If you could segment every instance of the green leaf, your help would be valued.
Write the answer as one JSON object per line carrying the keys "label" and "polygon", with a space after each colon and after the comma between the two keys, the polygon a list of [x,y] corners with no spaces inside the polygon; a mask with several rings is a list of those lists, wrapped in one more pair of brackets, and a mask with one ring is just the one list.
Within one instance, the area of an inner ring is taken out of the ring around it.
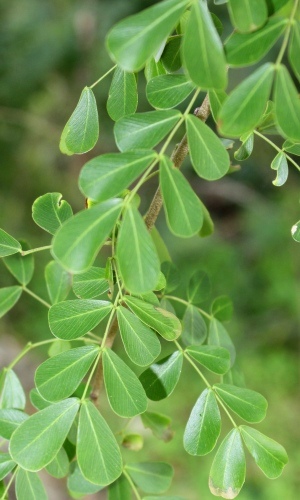
{"label": "green leaf", "polygon": [[172,73],[177,71],[181,68],[182,64],[181,59],[181,49],[182,35],[174,35],[169,38],[165,46],[161,59],[161,61],[164,67],[168,72]]}
{"label": "green leaf", "polygon": [[137,209],[131,204],[126,210],[121,226],[118,237],[116,254],[119,271],[125,286],[127,290],[133,293],[139,294],[153,290],[158,280],[160,269],[160,264],[154,244],[141,215]]}
{"label": "green leaf", "polygon": [[266,135],[268,134],[273,135],[279,135],[279,133],[276,126],[275,111],[275,107],[273,102],[268,100],[267,105],[265,111],[259,123],[256,128],[257,130]]}
{"label": "green leaf", "polygon": [[112,199],[110,200],[78,213],[67,221],[63,225],[54,236],[52,254],[67,270],[73,273],[80,273],[86,271],[93,263],[100,249],[111,232],[120,214],[122,203],[119,199]]}
{"label": "green leaf", "polygon": [[78,348],[72,349],[52,357],[41,364],[37,369],[35,375],[35,383],[38,390],[42,397],[48,401],[55,402],[68,397],[73,394],[76,389],[91,366],[96,357],[99,352],[99,348],[95,346],[84,346]]}
{"label": "green leaf", "polygon": [[72,340],[80,337],[90,331],[102,321],[112,309],[112,303],[107,301],[97,300],[83,300],[78,299],[61,302],[53,305],[49,311],[49,325],[52,333],[58,338],[65,340]]}
{"label": "green leaf", "polygon": [[4,231],[4,230],[0,229],[0,258],[14,254],[22,251],[22,248],[20,243],[14,238]]}
{"label": "green leaf", "polygon": [[214,388],[218,395],[227,406],[244,420],[248,422],[254,423],[262,421],[265,418],[268,404],[266,399],[260,394],[254,391],[248,389],[242,388],[227,384],[215,384]]}
{"label": "green leaf", "polygon": [[47,500],[48,498],[42,482],[38,475],[34,472],[30,472],[22,469],[18,469],[16,477],[16,483],[15,487],[17,500],[28,500],[30,497],[30,500]]}
{"label": "green leaf", "polygon": [[267,20],[268,13],[266,4],[264,0],[228,0],[228,7],[231,20],[232,23],[237,30],[243,33],[246,33],[254,31],[261,27]]}
{"label": "green leaf", "polygon": [[43,398],[42,397],[37,390],[38,389],[32,389],[29,394],[31,403],[36,409],[41,410],[51,405],[51,403]]}
{"label": "green leaf", "polygon": [[155,245],[158,256],[161,263],[165,261],[171,260],[171,258],[169,252],[165,243],[162,237],[156,227],[154,226],[152,229],[150,234]]}
{"label": "green leaf", "polygon": [[171,419],[165,415],[146,411],[141,415],[141,419],[144,427],[151,429],[155,437],[164,441],[168,442],[172,439],[174,434],[171,428]]}
{"label": "green leaf", "polygon": [[153,111],[142,113],[138,113],[124,117],[115,124],[114,131],[116,143],[120,151],[126,151],[136,149],[146,148],[151,149],[164,139],[164,138],[174,127],[181,117],[180,110],[169,110]]}
{"label": "green leaf", "polygon": [[4,369],[0,375],[2,375],[2,382],[0,385],[1,392],[0,403],[0,408],[7,409],[11,408],[23,410],[25,407],[26,401],[26,397],[22,386],[19,379],[13,370],[9,369]]}
{"label": "green leaf", "polygon": [[97,105],[93,92],[91,88],[85,87],[82,92],[78,103],[73,113],[64,128],[62,133],[59,147],[62,153],[69,155],[76,154],[82,154],[92,149],[95,145],[99,136],[99,127]]}
{"label": "green leaf", "polygon": [[243,161],[249,158],[252,153],[254,144],[254,133],[249,133],[251,134],[247,134],[240,138],[241,141],[242,139],[242,145],[238,148],[240,149],[236,150],[234,154],[234,158],[239,161]]}
{"label": "green leaf", "polygon": [[61,448],[58,453],[52,461],[46,467],[46,471],[52,476],[56,478],[62,478],[68,475],[69,469],[69,461],[68,456],[64,448]]}
{"label": "green leaf", "polygon": [[160,163],[160,175],[159,179],[167,222],[170,229],[175,235],[182,237],[190,237],[198,233],[203,223],[202,205],[199,199],[182,173],[174,167],[172,162],[168,157],[163,156]]}
{"label": "green leaf", "polygon": [[193,273],[189,281],[188,285],[187,294],[189,302],[194,304],[198,304],[202,302],[208,298],[211,292],[211,285],[209,277],[206,272],[200,270]]}
{"label": "green leaf", "polygon": [[285,5],[290,1],[288,0],[267,0],[268,11],[269,15],[271,15],[278,11]]}
{"label": "green leaf", "polygon": [[132,417],[144,412],[147,407],[147,399],[143,388],[139,380],[132,370],[110,349],[105,349],[103,352],[103,361],[104,381],[109,402],[114,412],[123,417]]}
{"label": "green leaf", "polygon": [[192,165],[199,176],[207,180],[216,180],[224,176],[227,172],[230,166],[230,162],[228,153],[215,133],[204,123],[198,118],[193,115],[187,115],[186,120],[188,141]]}
{"label": "green leaf", "polygon": [[207,334],[207,327],[205,322],[202,316],[195,306],[190,304],[186,309],[183,318],[183,327],[181,339],[185,345],[201,345],[205,341]]}
{"label": "green leaf", "polygon": [[9,454],[10,453],[0,453],[0,480],[1,480],[7,476],[12,470],[15,466],[16,465],[14,461],[11,458]]}
{"label": "green leaf", "polygon": [[108,493],[108,500],[132,500],[131,489],[131,487],[126,477],[122,474],[115,482],[110,485],[109,484]]}
{"label": "green leaf", "polygon": [[179,319],[168,311],[154,306],[134,297],[126,297],[123,298],[125,302],[136,316],[138,316],[140,320],[148,326],[156,331],[166,340],[171,341],[176,339],[180,335],[182,328]]}
{"label": "green leaf", "polygon": [[211,312],[215,319],[216,319],[222,322],[230,321],[232,317],[233,313],[233,305],[231,299],[227,296],[223,295],[216,298],[213,302],[211,308]]}
{"label": "green leaf", "polygon": [[243,82],[237,86],[225,101],[218,116],[218,125],[222,134],[226,136],[239,137],[244,134],[253,130],[260,120],[265,110],[269,96],[273,80],[274,69],[274,65],[269,62],[261,66],[248,77]]}
{"label": "green leaf", "polygon": [[130,433],[132,434],[127,434],[123,437],[121,445],[125,448],[131,451],[136,451],[136,452],[140,451],[143,447],[144,441],[143,437],[139,434],[134,434]]}
{"label": "green leaf", "polygon": [[217,122],[217,118],[220,110],[224,101],[226,100],[227,96],[226,92],[222,90],[217,91],[215,90],[210,90],[208,94],[209,95],[209,99],[211,111],[214,121]]}
{"label": "green leaf", "polygon": [[284,137],[290,139],[295,142],[300,142],[300,101],[297,90],[289,73],[285,66],[281,65],[277,69],[277,75],[275,81],[274,99],[275,103],[275,113],[278,126]]}
{"label": "green leaf", "polygon": [[256,430],[248,426],[242,425],[240,429],[242,437],[250,453],[253,457],[256,463],[268,478],[274,479],[280,476],[284,467],[288,461],[287,453],[283,447],[275,441]]}
{"label": "green leaf", "polygon": [[199,456],[208,454],[212,451],[216,444],[221,430],[221,418],[214,392],[208,389],[205,389],[198,399],[191,413],[185,429],[183,441],[185,450],[190,454]]}
{"label": "green leaf", "polygon": [[197,86],[206,89],[224,89],[227,84],[227,76],[225,56],[223,50],[222,44],[207,7],[206,2],[193,2],[191,14],[188,20],[183,40],[182,49],[183,62],[189,77]]}
{"label": "green leaf", "polygon": [[209,212],[203,203],[202,202],[203,220],[203,224],[199,234],[200,237],[207,237],[214,233],[214,223]]}
{"label": "green leaf", "polygon": [[245,387],[246,386],[245,382],[245,378],[243,373],[237,364],[236,362],[235,364],[223,377],[223,381],[225,384],[229,384],[241,387]]}
{"label": "green leaf", "polygon": [[62,446],[66,438],[79,407],[79,400],[76,398],[71,398],[50,406],[31,416],[16,429],[12,436],[10,443],[10,452],[13,459],[24,469],[35,472],[41,469],[50,463],[54,458]]}
{"label": "green leaf", "polygon": [[139,150],[123,153],[112,153],[99,156],[87,162],[81,171],[79,179],[79,187],[85,196],[96,201],[103,201],[112,197],[118,195],[134,182],[156,158],[156,152],[149,150]]}
{"label": "green leaf", "polygon": [[157,494],[165,492],[169,488],[171,484],[174,472],[172,466],[166,463],[162,462],[141,462],[139,463],[129,464],[125,466],[126,471],[128,472],[132,479],[139,488],[146,493],[152,493]]}
{"label": "green leaf", "polygon": [[140,375],[140,380],[144,388],[148,398],[154,401],[158,401],[167,397],[173,392],[179,380],[181,373],[183,361],[183,354],[179,351],[175,351],[174,353],[164,358],[152,365]]}
{"label": "green leaf", "polygon": [[187,98],[194,89],[195,87],[186,77],[185,75],[172,75],[163,75],[155,77],[148,82],[146,90],[149,103],[154,107],[160,109],[167,109],[175,107]]}
{"label": "green leaf", "polygon": [[22,293],[22,287],[18,286],[9,286],[11,287],[0,288],[0,318],[2,317],[16,304],[20,297]]}
{"label": "green leaf", "polygon": [[161,269],[166,279],[167,284],[166,286],[165,293],[169,293],[173,291],[179,286],[180,282],[180,276],[178,268],[172,263],[171,260],[172,259],[162,262]]}
{"label": "green leaf", "polygon": [[292,226],[291,231],[292,237],[296,242],[300,242],[300,221],[297,222],[297,223]]}
{"label": "green leaf", "polygon": [[233,429],[225,438],[221,444],[216,454],[210,470],[209,481],[209,487],[212,494],[218,496],[222,496],[223,498],[232,499],[238,495],[245,481],[246,467],[245,457],[243,449],[241,437],[238,429]]}
{"label": "green leaf", "polygon": [[145,77],[147,82],[153,78],[160,75],[165,74],[167,73],[161,61],[155,61],[154,57],[147,61],[147,62],[145,66],[145,71],[144,69]]}
{"label": "green leaf", "polygon": [[73,215],[72,209],[68,202],[62,199],[62,194],[54,192],[56,193],[48,193],[36,199],[32,207],[32,217],[35,223],[49,233],[54,235],[63,223]]}
{"label": "green leaf", "polygon": [[109,285],[108,281],[106,277],[106,272],[105,268],[96,267],[92,267],[84,273],[74,275],[73,280],[73,290],[76,295],[80,298],[85,299],[92,299],[101,295],[109,291]]}
{"label": "green leaf", "polygon": [[245,34],[235,32],[228,38],[224,46],[228,64],[234,67],[244,66],[253,64],[257,62],[266,55],[286,28],[288,19],[275,18],[269,20],[262,28],[254,32],[255,33]]}
{"label": "green leaf", "polygon": [[300,24],[299,20],[294,20],[292,26],[291,36],[288,51],[288,56],[289,62],[296,77],[300,80],[300,62],[299,58],[300,48]]}
{"label": "green leaf", "polygon": [[165,1],[153,6],[123,20],[116,24],[109,33],[107,37],[107,46],[113,60],[119,64],[124,70],[136,72],[140,70],[151,57],[157,53],[161,45],[175,27],[188,4],[188,0],[165,0]]}
{"label": "green leaf", "polygon": [[98,492],[103,489],[102,486],[93,484],[85,479],[80,470],[77,461],[70,463],[70,474],[68,477],[67,484],[68,488],[71,493],[73,497],[80,497]]}
{"label": "green leaf", "polygon": [[214,373],[222,375],[226,373],[230,368],[230,356],[229,351],[221,347],[207,345],[203,346],[191,346],[186,349],[186,352],[202,365]]}
{"label": "green leaf", "polygon": [[111,430],[106,422],[99,412],[91,402],[84,403],[80,411],[78,431],[77,450],[77,456],[78,464],[83,475],[86,479],[92,483],[104,486],[109,484],[116,480],[120,475],[122,471],[122,459],[117,442]]}
{"label": "green leaf", "polygon": [[63,269],[58,262],[54,261],[50,261],[45,268],[45,279],[49,297],[52,304],[55,304],[64,300],[67,296],[71,288],[71,283],[72,279],[70,274]]}
{"label": "green leaf", "polygon": [[227,349],[230,353],[231,362],[231,366],[233,365],[235,360],[236,354],[235,348],[229,335],[224,326],[217,319],[213,318],[210,323],[209,329],[208,340],[209,345],[219,346]]}
{"label": "green leaf", "polygon": [[286,140],[283,145],[282,148],[285,151],[291,154],[295,155],[300,156],[300,143],[295,143],[291,141],[287,140]]}
{"label": "green leaf", "polygon": [[28,418],[28,415],[22,411],[15,409],[0,409],[0,436],[5,439],[9,440],[12,434],[18,426]]}
{"label": "green leaf", "polygon": [[117,67],[114,74],[110,88],[107,104],[107,111],[112,120],[116,121],[129,114],[135,113],[138,102],[137,83],[135,73],[129,73]]}
{"label": "green leaf", "polygon": [[160,343],[155,333],[141,322],[136,316],[127,309],[121,306],[117,310],[117,315],[120,332],[126,352],[130,359],[136,364],[140,366],[146,366],[152,363],[160,353],[161,349]]}
{"label": "green leaf", "polygon": [[271,166],[272,169],[277,171],[276,179],[272,181],[272,184],[279,187],[283,185],[287,181],[288,175],[288,164],[286,156],[283,152],[279,152],[272,161]]}
{"label": "green leaf", "polygon": [[[7,268],[10,272],[17,280],[20,284],[26,286],[31,280],[33,275],[34,269],[34,259],[32,254],[27,255],[23,256],[19,253],[14,255],[3,258],[3,261]],[[20,240],[21,246],[24,251],[30,249],[29,245],[25,241]]]}

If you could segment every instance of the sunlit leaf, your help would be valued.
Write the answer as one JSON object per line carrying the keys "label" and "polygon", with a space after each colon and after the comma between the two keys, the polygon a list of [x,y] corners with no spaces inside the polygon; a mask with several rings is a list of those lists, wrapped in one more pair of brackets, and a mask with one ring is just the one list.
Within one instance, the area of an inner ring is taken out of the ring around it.
{"label": "sunlit leaf", "polygon": [[283,185],[287,181],[288,175],[288,164],[286,156],[283,152],[279,152],[273,160],[271,164],[272,169],[277,171],[276,179],[272,181],[272,184],[279,187]]}
{"label": "sunlit leaf", "polygon": [[170,487],[174,472],[172,467],[168,464],[163,462],[139,462],[141,463],[128,464],[124,467],[129,474],[135,483],[140,489],[146,493],[162,493]]}
{"label": "sunlit leaf", "polygon": [[0,400],[0,408],[10,408],[24,410],[26,402],[26,397],[22,386],[19,379],[13,370],[5,368],[1,373],[0,376],[1,381],[0,386],[1,393]]}
{"label": "sunlit leaf", "polygon": [[98,267],[92,267],[84,273],[74,275],[73,280],[73,290],[76,295],[80,298],[85,299],[92,299],[101,295],[109,291],[109,285],[108,281],[106,277],[106,269]]}
{"label": "sunlit leaf", "polygon": [[48,193],[37,198],[33,204],[32,209],[32,217],[35,223],[45,230],[51,234],[55,234],[55,233],[63,223],[73,215],[72,209],[68,202],[62,199],[62,194],[54,192],[56,193]]}
{"label": "sunlit leaf", "polygon": [[0,318],[3,316],[16,304],[20,297],[22,293],[22,287],[20,286],[9,286],[11,287],[0,288]]}
{"label": "sunlit leaf", "polygon": [[173,392],[179,380],[181,374],[183,359],[182,351],[175,351],[174,353],[152,365],[140,375],[140,380],[144,388],[148,398],[154,401],[158,401],[167,397]]}
{"label": "sunlit leaf", "polygon": [[137,85],[135,73],[129,73],[118,67],[115,71],[110,88],[107,103],[107,110],[110,117],[115,121],[129,114],[135,113],[138,102]]}
{"label": "sunlit leaf", "polygon": [[215,384],[214,388],[218,395],[227,406],[244,420],[248,422],[254,423],[262,421],[265,418],[268,404],[265,398],[260,394],[254,391],[248,389],[242,388],[227,384]]}

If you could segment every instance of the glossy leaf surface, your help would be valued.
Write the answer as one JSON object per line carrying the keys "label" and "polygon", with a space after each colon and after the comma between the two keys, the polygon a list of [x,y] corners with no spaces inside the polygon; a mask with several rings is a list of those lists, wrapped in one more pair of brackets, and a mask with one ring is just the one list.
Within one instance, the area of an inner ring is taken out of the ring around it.
{"label": "glossy leaf surface", "polygon": [[183,354],[179,351],[175,351],[174,353],[152,365],[140,375],[140,380],[144,388],[148,398],[154,401],[158,401],[167,397],[173,392],[179,380],[181,374],[183,359]]}
{"label": "glossy leaf surface", "polygon": [[248,389],[242,388],[227,384],[215,384],[214,388],[218,395],[227,406],[244,420],[253,423],[259,422],[265,418],[268,404],[265,398],[260,394],[254,391]]}
{"label": "glossy leaf surface", "polygon": [[135,74],[127,72],[118,67],[117,67],[114,73],[108,96],[107,109],[109,116],[115,121],[129,114],[135,113],[138,104],[137,83]]}
{"label": "glossy leaf surface", "polygon": [[33,204],[32,209],[32,217],[35,223],[43,229],[51,234],[55,235],[55,233],[63,223],[73,215],[72,209],[68,202],[62,199],[62,193],[48,193],[37,198]]}

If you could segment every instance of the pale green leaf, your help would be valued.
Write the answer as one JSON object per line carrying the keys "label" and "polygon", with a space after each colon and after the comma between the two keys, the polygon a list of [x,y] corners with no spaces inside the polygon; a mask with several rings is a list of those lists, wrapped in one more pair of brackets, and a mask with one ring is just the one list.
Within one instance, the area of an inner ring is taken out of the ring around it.
{"label": "pale green leaf", "polygon": [[223,376],[223,383],[228,384],[234,385],[240,387],[246,387],[245,379],[244,375],[242,371],[238,365],[236,361],[233,367]]}
{"label": "pale green leaf", "polygon": [[98,140],[99,132],[99,127],[97,105],[93,92],[91,88],[85,87],[82,92],[78,103],[73,113],[64,128],[61,136],[60,147],[61,152],[68,155],[85,153],[93,148]]}
{"label": "pale green leaf", "polygon": [[4,230],[0,229],[0,258],[3,257],[11,255],[22,251],[22,249],[20,243],[14,238],[4,231]]}
{"label": "pale green leaf", "polygon": [[73,394],[76,389],[91,366],[100,350],[95,346],[84,346],[78,348],[72,349],[52,357],[41,364],[37,369],[35,375],[35,383],[38,390],[42,397],[48,401],[55,402],[68,397]]}
{"label": "pale green leaf", "polygon": [[272,181],[272,184],[279,187],[283,185],[287,181],[288,175],[288,164],[286,156],[283,152],[279,152],[273,160],[271,164],[272,169],[277,171],[276,179]]}
{"label": "pale green leaf", "polygon": [[109,486],[108,491],[108,500],[132,500],[131,489],[131,487],[126,477],[122,474],[116,481]]}
{"label": "pale green leaf", "polygon": [[296,242],[300,242],[300,221],[297,222],[297,223],[292,226],[291,231],[292,237]]}
{"label": "pale green leaf", "polygon": [[172,75],[163,75],[155,77],[148,82],[146,90],[148,102],[154,107],[160,109],[167,109],[175,107],[188,97],[195,87],[193,83],[188,80],[185,75]]}
{"label": "pale green leaf", "polygon": [[71,288],[71,283],[72,279],[70,274],[62,268],[58,262],[54,261],[50,261],[45,268],[45,279],[48,293],[51,303],[55,304],[64,300],[67,296]]}
{"label": "pale green leaf", "polygon": [[55,234],[56,232],[63,223],[73,215],[72,209],[68,202],[62,199],[62,194],[54,192],[56,193],[48,193],[37,198],[33,204],[32,209],[32,217],[35,223],[45,230],[51,234]]}
{"label": "pale green leaf", "polygon": [[30,399],[31,403],[36,409],[41,410],[51,405],[51,403],[50,402],[45,400],[36,389],[32,389],[29,394]]}
{"label": "pale green leaf", "polygon": [[52,333],[58,338],[65,340],[72,340],[80,337],[90,331],[102,321],[112,309],[112,303],[107,301],[95,300],[82,300],[78,299],[61,302],[52,306],[49,311],[49,325]]}
{"label": "pale green leaf", "polygon": [[183,328],[181,338],[182,342],[186,345],[201,345],[205,341],[207,334],[207,327],[205,322],[202,316],[195,306],[190,304],[186,309],[182,320]]}
{"label": "pale green leaf", "polygon": [[146,411],[141,415],[141,419],[144,427],[151,429],[155,437],[164,441],[169,442],[173,437],[174,433],[171,429],[171,419],[167,416],[159,413],[155,413]]}
{"label": "pale green leaf", "polygon": [[[3,261],[7,268],[10,272],[17,280],[20,284],[26,286],[31,280],[33,275],[34,269],[34,259],[32,254],[30,254],[23,256],[19,253],[17,254],[11,255],[4,258],[3,257]],[[20,243],[23,251],[25,251],[30,249],[29,245],[20,239]]]}
{"label": "pale green leaf", "polygon": [[20,297],[22,293],[22,287],[20,286],[9,286],[11,287],[0,288],[0,318],[2,317],[16,304]]}
{"label": "pale green leaf", "polygon": [[165,293],[169,293],[173,291],[179,286],[180,282],[180,275],[179,270],[171,261],[171,259],[167,259],[166,261],[162,262],[161,269],[166,279],[167,284],[166,286]]}
{"label": "pale green leaf", "polygon": [[294,73],[300,82],[300,60],[299,56],[300,50],[300,20],[294,20],[292,27],[291,36],[288,50],[288,54],[289,62],[291,66]]}
{"label": "pale green leaf", "polygon": [[253,150],[254,142],[254,133],[249,133],[251,134],[247,134],[240,138],[241,141],[242,139],[242,144],[239,148],[239,149],[235,151],[234,156],[234,158],[238,161],[243,161],[249,158]]}
{"label": "pale green leaf", "polygon": [[152,365],[140,375],[140,380],[144,388],[148,398],[154,401],[158,401],[167,397],[173,392],[179,380],[181,374],[183,359],[183,354],[179,351],[175,351],[174,353]]}
{"label": "pale green leaf", "polygon": [[273,135],[278,135],[280,134],[277,128],[275,116],[275,107],[273,102],[269,100],[267,103],[267,105],[263,115],[256,128],[257,130],[266,135],[268,134]]}
{"label": "pale green leaf", "polygon": [[203,346],[189,346],[185,351],[198,362],[214,373],[222,375],[226,373],[230,368],[230,356],[229,351],[221,347],[207,345]]}
{"label": "pale green leaf", "polygon": [[144,442],[143,436],[139,434],[135,434],[131,433],[132,434],[127,434],[123,436],[122,443],[121,442],[122,447],[127,449],[131,451],[135,451],[137,452],[141,450],[143,448]]}
{"label": "pale green leaf", "polygon": [[19,425],[25,421],[28,417],[28,415],[22,411],[15,409],[0,409],[0,436],[5,439],[9,440],[12,434]]}
{"label": "pale green leaf", "polygon": [[154,332],[140,321],[138,317],[125,308],[120,306],[117,311],[117,315],[120,332],[126,352],[130,359],[136,364],[140,366],[146,366],[152,363],[160,353],[161,347],[159,340]]}
{"label": "pale green leaf", "polygon": [[215,319],[216,319],[222,322],[230,321],[232,317],[233,313],[233,305],[231,300],[228,296],[224,295],[217,297],[213,302],[211,308],[211,312]]}
{"label": "pale green leaf", "polygon": [[209,101],[212,115],[215,122],[217,122],[217,118],[220,110],[223,103],[226,99],[227,98],[227,94],[225,91],[221,90],[215,91],[217,90],[210,90],[208,94],[209,96]]}
{"label": "pale green leaf", "polygon": [[209,327],[208,342],[209,345],[219,346],[227,349],[230,353],[231,362],[231,366],[234,364],[236,353],[234,345],[227,331],[221,322],[214,318],[213,318],[210,323]]}
{"label": "pale green leaf", "polygon": [[73,280],[73,290],[76,295],[80,298],[85,299],[92,299],[101,295],[109,291],[109,285],[108,281],[106,277],[106,269],[98,267],[92,267],[87,271],[80,274],[74,275]]}
{"label": "pale green leaf", "polygon": [[113,228],[120,214],[122,203],[119,199],[112,199],[88,209],[80,212],[65,222],[55,235],[53,242],[53,247],[52,252],[54,257],[69,271],[73,273],[78,273],[86,271],[93,263],[100,249],[106,240]]}
{"label": "pale green leaf", "polygon": [[222,400],[229,408],[243,419],[248,422],[254,423],[262,421],[265,418],[268,404],[266,399],[260,394],[252,390],[242,388],[227,384],[215,384],[214,389]]}
{"label": "pale green leaf", "polygon": [[69,490],[71,494],[74,498],[80,498],[86,495],[92,494],[98,492],[103,489],[101,485],[96,485],[86,480],[82,474],[76,461],[75,461],[70,464],[70,475],[68,476],[67,485]]}
{"label": "pale green leaf", "polygon": [[16,465],[16,464],[11,458],[9,453],[2,453],[1,451],[0,456],[0,480],[1,480],[7,476],[12,470]]}
{"label": "pale green leaf", "polygon": [[277,70],[277,74],[275,82],[274,98],[275,104],[275,114],[278,126],[284,137],[288,138],[295,142],[300,142],[300,101],[298,92],[286,67],[281,64]]}
{"label": "pale green leaf", "polygon": [[300,143],[297,143],[287,140],[283,143],[282,149],[288,153],[295,155],[300,156]]}
{"label": "pale green leaf", "polygon": [[214,392],[208,389],[205,389],[200,396],[192,410],[184,432],[183,444],[185,449],[189,454],[198,456],[205,455],[211,452],[215,446],[221,430],[221,418]]}
{"label": "pale green leaf", "polygon": [[13,370],[5,368],[1,374],[1,381],[0,388],[1,392],[0,401],[0,408],[10,408],[24,410],[26,402],[26,397],[22,386],[19,379]]}
{"label": "pale green leaf", "polygon": [[182,35],[175,35],[170,37],[169,38],[162,54],[161,61],[164,67],[168,72],[172,73],[177,71],[181,68],[182,64],[181,59],[181,49]]}
{"label": "pale green leaf", "polygon": [[107,103],[107,111],[112,120],[116,121],[129,114],[135,113],[138,104],[137,83],[135,74],[127,72],[117,66],[114,74],[110,88]]}
{"label": "pale green leaf", "polygon": [[52,476],[59,479],[64,477],[68,475],[69,469],[69,459],[67,454],[64,448],[61,448],[58,453],[52,461],[46,467],[46,471]]}
{"label": "pale green leaf", "polygon": [[175,235],[182,237],[191,237],[199,232],[203,223],[203,219],[202,204],[194,191],[186,179],[180,171],[174,167],[172,162],[168,157],[163,156],[160,163],[160,168],[159,179],[167,222],[170,229]]}
{"label": "pale green leaf", "polygon": [[62,446],[66,438],[79,407],[79,400],[76,398],[71,398],[50,406],[32,415],[16,429],[12,436],[10,443],[10,452],[13,459],[23,468],[30,471],[37,471],[43,468],[53,460]]}
{"label": "pale green leaf", "polygon": [[116,251],[118,268],[126,289],[132,293],[139,294],[153,290],[158,280],[160,269],[160,264],[154,244],[141,215],[137,209],[131,204],[126,210],[118,236],[117,247]]}
{"label": "pale green leaf", "polygon": [[90,482],[104,486],[109,484],[116,480],[120,475],[122,471],[122,460],[118,444],[110,428],[100,413],[91,402],[83,404],[80,411],[79,420],[77,446],[77,458],[79,467],[84,477]]}
{"label": "pale green leaf", "polygon": [[19,468],[16,477],[16,483],[15,487],[17,500],[47,500],[48,498],[47,494],[45,490],[42,482],[38,475],[34,472],[30,472]]}
{"label": "pale green leaf", "polygon": [[188,0],[166,0],[159,3],[121,21],[112,28],[107,37],[107,47],[112,57],[124,70],[131,71],[139,71],[151,57],[156,55],[161,45],[175,27],[188,4]]}
{"label": "pale green leaf", "polygon": [[187,290],[187,294],[189,302],[194,304],[198,304],[202,302],[208,298],[211,292],[211,285],[209,277],[205,271],[200,270],[193,273],[189,281]]}
{"label": "pale green leaf", "polygon": [[267,7],[265,0],[228,0],[228,7],[230,16],[232,23],[237,30],[243,33],[251,32],[256,30],[260,27],[266,22],[268,14]]}
{"label": "pale green leaf", "polygon": [[157,253],[160,261],[162,263],[166,261],[170,261],[171,259],[169,252],[165,243],[162,237],[156,227],[154,226],[151,231],[151,236],[156,248]]}
{"label": "pale green leaf", "polygon": [[210,470],[209,481],[209,487],[212,494],[216,496],[220,496],[226,499],[234,499],[239,493],[245,481],[246,467],[245,457],[243,449],[241,437],[238,429],[233,429],[225,438],[221,444],[215,456]]}
{"label": "pale green leaf", "polygon": [[146,148],[151,149],[164,139],[164,138],[174,127],[181,117],[180,111],[170,109],[172,110],[150,111],[151,112],[138,113],[124,117],[115,124],[114,131],[116,143],[120,151],[125,151]]}
{"label": "pale green leaf", "polygon": [[141,463],[128,464],[124,467],[129,474],[135,483],[140,489],[146,493],[163,493],[170,487],[172,480],[174,472],[172,466],[166,463],[162,462],[139,462]]}
{"label": "pale green leaf", "polygon": [[144,412],[147,407],[147,400],[145,392],[139,380],[132,370],[110,349],[105,349],[103,352],[103,361],[104,381],[109,402],[114,412],[123,417],[132,417]]}
{"label": "pale green leaf", "polygon": [[204,123],[198,118],[193,115],[187,115],[186,120],[188,141],[192,165],[199,176],[207,180],[216,180],[224,176],[227,172],[230,166],[230,162],[228,153],[215,133]]}

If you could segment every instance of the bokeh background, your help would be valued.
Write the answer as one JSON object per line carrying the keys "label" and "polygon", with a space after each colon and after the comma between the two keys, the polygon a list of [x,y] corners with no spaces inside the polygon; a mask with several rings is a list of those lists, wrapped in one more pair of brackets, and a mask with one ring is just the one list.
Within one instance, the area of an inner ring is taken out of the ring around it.
{"label": "bokeh background", "polygon": [[[299,193],[300,175],[292,166],[286,186],[278,188],[271,185],[275,174],[269,167],[276,152],[263,142],[256,140],[254,153],[238,172],[214,183],[203,182],[194,174],[188,160],[184,163],[184,172],[210,211],[215,223],[215,234],[206,239],[179,240],[167,231],[163,214],[159,217],[158,226],[181,273],[183,283],[181,293],[193,269],[204,269],[210,274],[213,286],[213,297],[226,293],[233,300],[235,311],[232,321],[227,325],[237,348],[239,362],[249,388],[260,391],[269,401],[268,417],[257,428],[282,443],[288,450],[290,461],[282,476],[275,481],[267,480],[248,457],[248,474],[246,484],[239,498],[243,500],[293,500],[298,498],[300,453],[299,449],[298,362],[298,344],[300,320],[299,294],[300,262],[300,246],[291,239],[290,228],[300,217]],[[96,155],[116,150],[112,132],[113,124],[106,113],[106,98],[111,78],[103,81],[95,90],[100,118],[100,138],[94,151],[82,156],[65,157],[60,153],[58,145],[61,131],[77,102],[82,88],[94,82],[112,65],[106,52],[104,41],[108,29],[120,18],[155,3],[151,0],[11,0],[0,2],[0,59],[0,227],[16,237],[28,240],[32,246],[48,245],[50,241],[49,235],[36,226],[31,219],[31,205],[37,197],[47,192],[60,192],[72,205],[75,211],[83,209],[84,201],[77,186],[78,173],[85,162]],[[186,366],[178,388],[168,400],[149,406],[154,410],[172,415],[175,438],[167,444],[160,443],[146,431],[144,450],[138,453],[126,451],[127,460],[138,461],[150,456],[157,460],[170,460],[175,466],[176,474],[171,493],[193,500],[214,498],[208,490],[207,481],[212,455],[201,458],[190,457],[183,451],[182,438],[184,426],[194,402],[203,389],[201,383]],[[0,345],[1,365],[6,365],[29,339],[35,341],[48,338],[47,310],[25,295],[14,309],[0,321]],[[34,366],[46,357],[46,352],[33,353],[15,369],[28,389],[32,386]],[[47,299],[42,269],[51,256],[37,253],[35,274],[30,288]],[[67,498],[64,481],[46,479],[50,500]],[[157,185],[155,178],[143,193],[142,211],[146,209]],[[0,262],[0,287],[16,284]],[[230,30],[225,7],[212,7],[223,22],[225,36]],[[251,72],[253,68],[231,72],[231,86],[235,85],[241,75]],[[148,105],[141,94],[139,111],[149,110]],[[131,429],[141,429],[138,418]],[[139,84],[142,92],[144,81],[140,77]],[[224,415],[224,430],[228,425]]]}

